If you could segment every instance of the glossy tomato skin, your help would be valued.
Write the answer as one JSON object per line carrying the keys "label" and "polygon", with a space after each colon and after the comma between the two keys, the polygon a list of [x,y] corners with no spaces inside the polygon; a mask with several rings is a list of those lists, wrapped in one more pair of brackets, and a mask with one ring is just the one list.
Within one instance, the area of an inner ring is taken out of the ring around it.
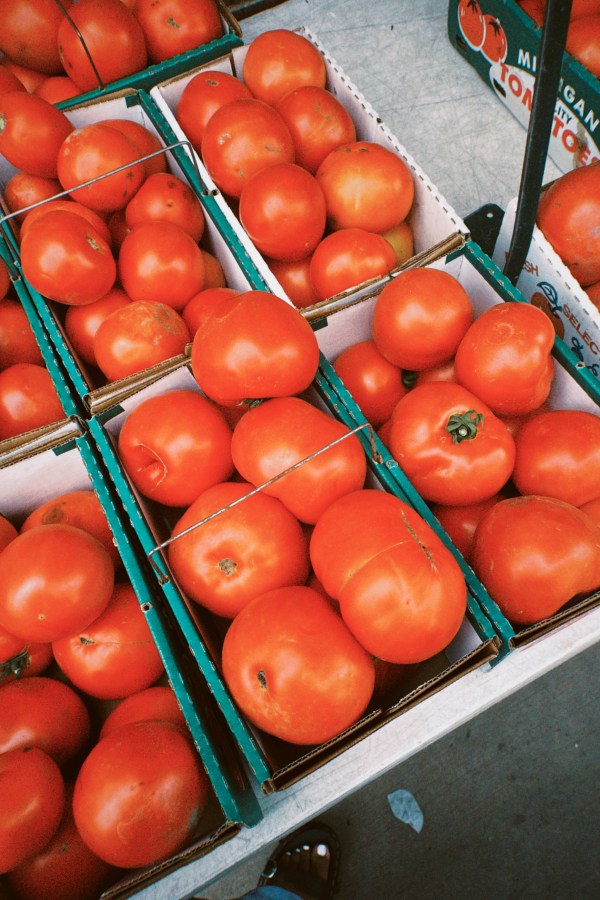
{"label": "glossy tomato skin", "polygon": [[135,301],[113,311],[101,323],[94,336],[93,347],[97,365],[109,381],[120,379],[183,353],[190,338],[188,329],[178,312],[166,304],[149,301]]}
{"label": "glossy tomato skin", "polygon": [[300,260],[286,261],[269,259],[265,260],[286,295],[296,307],[301,309],[312,305],[318,301],[318,297],[310,279],[310,267],[312,255],[309,255]]}
{"label": "glossy tomato skin", "polygon": [[207,122],[202,139],[201,152],[202,159],[215,184],[229,197],[239,199],[243,188],[250,177],[265,168],[281,163],[293,163],[295,158],[293,141],[285,122],[274,108],[254,98],[246,99],[242,98],[228,102],[218,109]]}
{"label": "glossy tomato skin", "polygon": [[71,347],[82,360],[89,365],[96,366],[96,360],[93,341],[96,333],[101,324],[110,313],[125,306],[131,302],[131,298],[120,288],[114,286],[99,299],[91,303],[80,306],[69,306],[66,313],[64,325]]}
{"label": "glossy tomato skin", "polygon": [[[0,4],[0,20],[4,23],[0,37],[0,49],[9,59],[22,66],[35,69],[46,74],[59,74],[62,70],[57,44],[58,29],[65,17],[59,5],[52,0],[3,0]],[[66,10],[70,10],[72,3],[67,0],[60,5]]]}
{"label": "glossy tomato skin", "polygon": [[72,98],[76,96],[80,93],[79,89],[72,80],[67,76],[55,75],[47,78],[37,86],[34,92],[37,96],[41,97],[46,100],[55,105]]}
{"label": "glossy tomato skin", "polygon": [[[104,219],[99,213],[68,197],[48,199],[41,205],[32,209],[24,215],[20,230],[21,241],[31,226],[49,212],[58,210],[65,211],[82,216],[109,245],[111,245],[111,233]],[[61,190],[59,182],[56,192]]]}
{"label": "glossy tomato skin", "polygon": [[0,684],[0,754],[18,748],[35,746],[45,751],[61,766],[73,759],[87,746],[91,730],[89,713],[82,699],[71,686],[54,678],[42,676],[35,676],[22,679],[6,684]]}
{"label": "glossy tomato skin", "polygon": [[148,58],[143,31],[132,11],[120,0],[78,0],[70,10],[71,23],[65,16],[58,30],[58,45],[61,61],[67,74],[81,91],[93,90],[146,68]]}
{"label": "glossy tomato skin", "polygon": [[[50,178],[19,171],[8,180],[4,188],[4,198],[9,211],[13,212],[38,203],[48,200],[61,191],[61,186],[56,178]],[[27,214],[16,215],[16,222],[22,223]],[[45,203],[43,207],[35,207],[41,211],[46,207]]]}
{"label": "glossy tomato skin", "polygon": [[15,526],[4,516],[0,514],[0,552],[19,534]]}
{"label": "glossy tomato skin", "polygon": [[15,363],[0,372],[0,440],[19,435],[36,428],[63,420],[65,414],[50,374],[44,366],[31,363]]}
{"label": "glossy tomato skin", "polygon": [[374,686],[374,667],[368,654],[358,643],[325,598],[308,586],[283,588],[260,595],[238,615],[228,630],[223,646],[222,663],[225,680],[236,701],[251,721],[268,733],[294,744],[305,745],[318,744],[331,739],[358,720],[369,704]]}
{"label": "glossy tomato skin", "polygon": [[0,370],[14,364],[23,363],[43,365],[43,360],[38,343],[24,308],[19,301],[5,296],[0,302]]}
{"label": "glossy tomato skin", "polygon": [[211,116],[224,104],[235,99],[252,99],[250,91],[241,80],[228,73],[217,70],[206,70],[193,76],[184,88],[179,98],[175,112],[176,119],[193,147],[200,153],[202,139],[206,125]]}
{"label": "glossy tomato skin", "polygon": [[293,306],[275,295],[263,291],[251,290],[226,298],[195,336],[192,346],[191,361],[194,377],[206,395],[217,401],[233,401],[292,395],[303,391],[310,385],[317,371],[319,359],[319,348],[314,332],[309,324]]}
{"label": "glossy tomato skin", "polygon": [[456,506],[469,504],[487,499],[502,489],[511,476],[515,457],[514,439],[506,427],[479,398],[459,385],[448,382],[431,382],[415,387],[400,400],[393,413],[389,441],[390,452],[422,497],[428,501]]}
{"label": "glossy tomato skin", "polygon": [[298,521],[278,499],[263,492],[247,497],[254,487],[246,482],[226,482],[214,486],[203,492],[181,517],[173,530],[172,538],[232,503],[233,507],[215,516],[209,521],[173,541],[169,548],[169,560],[178,581],[193,600],[225,618],[233,618],[255,597],[264,592],[287,585],[304,583],[309,573],[307,540]]}
{"label": "glossy tomato skin", "polygon": [[323,87],[312,85],[304,85],[284,95],[276,107],[288,127],[294,143],[296,158],[296,162],[314,175],[327,154],[343,144],[348,144],[356,141],[356,130],[352,118],[340,101],[329,91]]}
{"label": "glossy tomato skin", "polygon": [[66,115],[46,100],[23,91],[0,93],[0,151],[13,166],[28,173],[48,178],[57,178],[57,155],[60,148],[74,127]]}
{"label": "glossy tomato skin", "polygon": [[146,399],[128,414],[118,436],[118,452],[125,469],[136,487],[144,496],[169,506],[187,507],[205,490],[212,485],[228,479],[233,473],[233,464],[231,456],[231,430],[220,411],[211,401],[194,391],[182,389],[168,392]]}
{"label": "glossy tomato skin", "polygon": [[104,124],[118,131],[129,140],[137,150],[138,158],[147,157],[142,164],[146,178],[157,173],[167,173],[167,160],[164,150],[164,144],[155,132],[151,131],[150,128],[132,119],[119,118],[103,120]]}
{"label": "glossy tomato skin", "polygon": [[335,360],[333,364],[334,369],[342,380],[367,419],[376,430],[390,418],[397,403],[406,393],[408,389],[403,382],[401,369],[391,363],[381,354],[372,340],[368,339],[348,346]]}
{"label": "glossy tomato skin", "polygon": [[566,50],[572,55],[593,74],[596,78],[600,78],[600,14],[596,14],[570,22],[567,35]]}
{"label": "glossy tomato skin", "polygon": [[377,277],[387,275],[396,266],[396,255],[390,244],[382,235],[367,231],[361,228],[345,228],[326,235],[313,252],[310,262],[309,275],[312,286],[319,301],[336,295]]}
{"label": "glossy tomato skin", "polygon": [[21,259],[24,274],[32,286],[44,297],[66,305],[83,305],[97,301],[113,287],[117,273],[117,266],[110,246],[97,230],[82,216],[67,210],[55,209],[38,218],[27,230],[21,241]]}
{"label": "glossy tomato skin", "polygon": [[0,625],[12,634],[25,639],[44,642],[55,640],[89,624],[99,615],[109,602],[113,590],[114,565],[107,551],[97,539],[80,529],[70,525],[55,524],[38,526],[20,535],[5,548],[0,559]]}
{"label": "glossy tomato skin", "polygon": [[454,545],[461,553],[467,562],[470,562],[471,550],[473,539],[477,526],[483,515],[499,501],[507,496],[503,491],[487,499],[471,504],[460,506],[450,506],[438,504],[432,504],[431,509],[443,528],[450,537]]}
{"label": "glossy tomato skin", "polygon": [[186,304],[181,313],[182,317],[188,328],[192,338],[208,319],[213,312],[218,309],[223,299],[227,297],[231,297],[241,292],[234,289],[223,286],[217,286],[215,287],[205,288],[192,297]]}
{"label": "glossy tomato skin", "polygon": [[521,494],[535,494],[558,498],[578,507],[600,496],[600,418],[593,413],[574,409],[555,409],[543,412],[531,418],[520,428],[516,437],[516,456],[513,478],[516,487]]}
{"label": "glossy tomato skin", "polygon": [[118,260],[118,270],[120,282],[124,290],[133,301],[140,301],[162,303],[180,311],[190,299],[203,288],[205,275],[204,264],[200,249],[192,236],[181,226],[172,222],[152,220],[143,221],[131,228],[121,244]]}
{"label": "glossy tomato skin", "polygon": [[121,583],[116,585],[108,604],[96,619],[78,632],[53,641],[53,652],[57,663],[73,684],[88,695],[104,699],[117,699],[151,686],[164,673],[163,663],[134,590],[129,583]]}
{"label": "glossy tomato skin", "polygon": [[239,215],[241,223],[258,250],[266,256],[277,259],[293,261],[306,257],[313,251],[323,236],[326,223],[325,199],[316,179],[302,167],[291,163],[285,163],[259,171],[247,181],[241,192],[239,204]]}
{"label": "glossy tomato skin", "polygon": [[477,575],[509,621],[517,626],[526,626],[553,615],[573,597],[596,589],[600,583],[600,529],[591,518],[572,505],[552,498],[530,495],[505,500],[495,505],[481,520],[475,533],[472,548],[472,565]]}
{"label": "glossy tomato skin", "polygon": [[[331,502],[344,494],[362,487],[366,476],[366,457],[359,440],[345,425],[303,399],[296,397],[283,397],[268,401],[247,412],[234,428],[232,443],[232,455],[236,469],[243,478],[255,485],[262,484],[311,456],[315,456],[264,489],[269,494],[279,498],[300,521],[311,524],[315,522]],[[316,453],[338,438],[343,439],[323,452]]]}
{"label": "glossy tomato skin", "polygon": [[134,11],[144,33],[150,62],[158,63],[218,39],[224,32],[218,8],[214,0],[136,0]]}
{"label": "glossy tomato skin", "polygon": [[430,369],[451,359],[474,318],[474,310],[468,294],[459,282],[446,272],[431,268],[417,268],[400,273],[384,286],[375,303],[371,328],[374,342],[383,356],[396,366],[413,371]]}
{"label": "glossy tomato skin", "polygon": [[414,185],[410,171],[402,159],[390,150],[374,142],[366,141],[357,141],[337,147],[329,153],[317,169],[316,177],[325,195],[329,224],[332,229],[351,228],[360,228],[373,232],[384,232],[405,219],[411,208],[414,197]]}
{"label": "glossy tomato skin", "polygon": [[5,649],[4,639],[6,635],[12,643],[15,639],[6,632],[0,630],[0,667],[2,671],[2,683],[6,684],[16,680],[33,677],[43,674],[53,663],[53,657],[51,644],[47,642],[24,642],[20,640],[20,648],[7,653]]}
{"label": "glossy tomato skin", "polygon": [[60,824],[65,804],[65,784],[58,765],[45,751],[36,747],[20,747],[0,755],[0,793],[2,797],[3,814],[0,827],[0,874],[9,871],[43,848],[52,837]]}
{"label": "glossy tomato skin", "polygon": [[522,415],[540,406],[548,397],[554,373],[554,364],[551,352],[554,345],[555,331],[548,317],[538,308],[523,302],[506,302],[494,305],[477,317],[461,341],[455,355],[455,374],[458,382],[478,397],[497,414]]}
{"label": "glossy tomato skin", "polygon": [[136,194],[128,203],[125,211],[126,221],[130,229],[146,221],[165,221],[174,223],[190,234],[197,244],[203,235],[205,224],[204,212],[198,198],[187,184],[179,178],[167,172],[159,172],[148,176]]}
{"label": "glossy tomato skin", "polygon": [[75,823],[86,844],[102,859],[115,866],[126,868],[154,865],[170,856],[189,842],[204,812],[210,791],[208,779],[190,743],[176,727],[166,722],[147,721],[132,723],[101,739],[92,750],[81,767],[75,785],[73,808]]}
{"label": "glossy tomato skin", "polygon": [[104,721],[100,733],[100,738],[104,737],[122,727],[133,722],[152,720],[168,721],[180,729],[184,734],[188,734],[186,721],[175,694],[171,687],[158,685],[147,688],[134,693],[121,700]]}
{"label": "glossy tomato skin", "polygon": [[584,288],[600,280],[600,238],[597,227],[600,216],[600,164],[592,163],[564,174],[542,192],[537,212],[536,224],[573,275]]}
{"label": "glossy tomato skin", "polygon": [[314,85],[324,89],[326,80],[326,69],[324,59],[315,46],[304,36],[286,29],[271,29],[256,37],[249,46],[243,65],[242,78],[254,97],[274,106],[292,90],[305,85]]}

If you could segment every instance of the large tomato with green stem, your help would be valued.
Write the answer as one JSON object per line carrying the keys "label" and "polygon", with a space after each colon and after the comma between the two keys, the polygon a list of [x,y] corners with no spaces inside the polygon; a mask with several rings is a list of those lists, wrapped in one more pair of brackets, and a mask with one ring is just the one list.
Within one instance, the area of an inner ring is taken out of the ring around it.
{"label": "large tomato with green stem", "polygon": [[[283,397],[267,401],[245,413],[234,428],[232,443],[232,455],[235,467],[242,477],[257,486],[276,478],[274,482],[264,489],[267,493],[280,499],[297,518],[306,523],[313,524],[332,501],[345,494],[362,487],[366,477],[366,456],[358,437],[350,432],[347,426],[305,400],[297,397]],[[294,465],[298,467],[279,478],[283,472]]]}
{"label": "large tomato with green stem", "polygon": [[320,744],[333,738],[358,720],[369,704],[374,688],[374,669],[372,660],[325,598],[310,587],[291,586],[263,593],[242,610],[230,625],[225,637],[222,653],[223,674],[232,695],[250,721],[264,731],[290,743],[302,745]]}
{"label": "large tomato with green stem", "polygon": [[266,591],[286,585],[305,583],[309,570],[307,541],[300,524],[279,499],[262,492],[252,494],[253,486],[245,482],[225,482],[214,486],[201,493],[176,523],[169,548],[169,562],[178,581],[193,600],[221,616],[231,619],[255,597]]}
{"label": "large tomato with green stem", "polygon": [[430,382],[415,387],[398,402],[392,415],[388,445],[391,453],[422,497],[429,501],[453,506],[469,504],[488,499],[502,489],[511,476],[515,457],[514,439],[505,425],[479,398],[461,386],[450,382]]}
{"label": "large tomato with green stem", "polygon": [[600,586],[600,528],[590,516],[570,504],[554,498],[528,495],[504,500],[494,506],[480,521],[473,538],[471,561],[477,575],[509,621],[518,626],[534,624],[556,613],[572,598],[592,592]]}
{"label": "large tomato with green stem", "polygon": [[48,101],[24,91],[0,93],[0,153],[16,168],[31,174],[49,178],[57,178],[57,155],[65,140],[74,129],[73,125],[64,113]]}
{"label": "large tomato with green stem", "polygon": [[310,540],[310,555],[314,572],[328,594],[339,601],[342,617],[359,642],[373,655],[392,663],[416,663],[431,657],[445,649],[458,632],[466,610],[467,592],[462,570],[452,555],[432,529],[413,509],[394,495],[374,488],[350,493],[331,504],[317,521]]}
{"label": "large tomato with green stem", "polygon": [[474,394],[497,415],[523,415],[539,407],[548,398],[554,374],[554,363],[552,355],[555,333],[549,318],[540,309],[525,302],[512,301],[499,303],[487,309],[475,319],[460,342],[455,355],[455,375],[458,382]]}
{"label": "large tomato with green stem", "polygon": [[305,85],[314,85],[324,89],[326,81],[326,70],[324,58],[312,42],[302,35],[287,29],[271,29],[257,36],[249,46],[243,63],[242,74],[243,79],[253,96],[273,106],[293,90]]}
{"label": "large tomato with green stem", "polygon": [[276,295],[264,291],[250,290],[225,298],[194,337],[191,354],[192,371],[196,380],[206,395],[217,401],[236,401],[286,396],[299,393],[306,389],[315,377],[319,362],[319,347],[313,330],[297,309]]}

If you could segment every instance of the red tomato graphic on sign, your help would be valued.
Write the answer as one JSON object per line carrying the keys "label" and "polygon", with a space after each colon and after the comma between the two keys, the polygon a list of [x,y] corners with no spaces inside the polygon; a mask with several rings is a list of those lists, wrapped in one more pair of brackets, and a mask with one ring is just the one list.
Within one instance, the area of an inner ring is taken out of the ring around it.
{"label": "red tomato graphic on sign", "polygon": [[476,0],[460,0],[458,10],[459,27],[466,42],[475,50],[480,50],[483,44],[486,33],[485,23],[479,2]]}
{"label": "red tomato graphic on sign", "polygon": [[484,56],[492,63],[498,63],[505,61],[507,53],[507,40],[505,32],[499,20],[493,16],[489,15],[484,15],[485,29],[485,35],[481,50]]}

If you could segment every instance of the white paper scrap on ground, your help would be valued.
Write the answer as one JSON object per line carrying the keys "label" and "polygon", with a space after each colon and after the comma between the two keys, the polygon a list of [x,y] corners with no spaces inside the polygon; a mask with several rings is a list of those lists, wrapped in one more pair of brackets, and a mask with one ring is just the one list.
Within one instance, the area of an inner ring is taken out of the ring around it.
{"label": "white paper scrap on ground", "polygon": [[417,801],[411,792],[405,789],[398,789],[386,795],[392,812],[395,817],[409,826],[419,834],[422,830],[424,822],[424,815]]}

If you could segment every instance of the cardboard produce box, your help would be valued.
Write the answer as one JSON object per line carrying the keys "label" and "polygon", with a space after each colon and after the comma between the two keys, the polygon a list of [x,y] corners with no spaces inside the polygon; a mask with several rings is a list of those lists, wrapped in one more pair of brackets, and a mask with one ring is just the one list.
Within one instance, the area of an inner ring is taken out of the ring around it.
{"label": "cardboard produce box", "polygon": [[[456,233],[467,234],[466,225],[428,177],[401,142],[401,138],[394,135],[347,75],[323,46],[316,35],[304,27],[297,32],[315,46],[324,59],[327,76],[326,87],[346,109],[355,124],[357,140],[374,142],[393,152],[405,162],[412,176],[415,190],[415,199],[406,220],[413,232],[415,254],[426,250]],[[177,105],[186,86],[195,75],[205,70],[218,70],[242,79],[242,65],[249,46],[239,46],[221,59],[160,83],[151,89],[150,93],[162,115],[163,122],[156,123],[168,141],[186,136],[176,118]],[[203,189],[212,193],[241,243],[254,262],[265,287],[280,296],[287,297],[285,291],[242,227],[236,214],[205,168],[199,154],[187,147],[191,180],[200,173]],[[341,299],[357,293],[364,293],[378,278],[341,292]]]}
{"label": "cardboard produce box", "polygon": [[[467,613],[458,634],[445,651],[423,663],[408,667],[407,677],[372,704],[355,725],[324,744],[309,747],[291,744],[269,735],[250,725],[242,714],[225,684],[220,668],[220,647],[228,622],[191,600],[179,585],[168,563],[166,552],[174,522],[181,513],[144,498],[134,486],[118,456],[118,437],[128,416],[144,400],[181,388],[200,391],[188,365],[182,364],[179,369],[171,371],[115,405],[104,409],[90,420],[90,429],[137,535],[155,570],[157,580],[202,673],[209,685],[256,779],[266,793],[282,789],[294,783],[365,736],[466,673],[495,659],[499,649],[499,641],[488,619],[469,593]],[[336,418],[339,413],[339,400],[320,371],[304,398]],[[404,495],[396,482],[390,482],[385,464],[379,464],[368,455],[367,486],[394,492],[404,500]]]}
{"label": "cardboard produce box", "polygon": [[[465,0],[450,0],[448,11],[448,34],[450,42],[524,127],[529,124],[540,44],[541,30],[514,0],[482,0],[472,8]],[[600,84],[597,78],[566,51],[562,66],[562,72],[551,131],[548,154],[563,172],[600,159]]]}
{"label": "cardboard produce box", "polygon": [[[133,871],[121,870],[113,884],[102,897],[122,898],[131,896],[166,873],[200,857],[239,832],[242,825],[255,823],[261,816],[255,796],[242,767],[241,760],[208,688],[196,668],[190,665],[190,651],[182,640],[168,608],[161,597],[129,522],[118,501],[89,434],[80,421],[72,420],[50,434],[0,444],[0,512],[18,529],[29,514],[40,505],[72,491],[94,491],[106,515],[123,568],[118,580],[128,579],[133,587],[164,665],[166,679],[173,689],[210,782],[209,801],[192,843],[170,858],[153,867]],[[93,729],[98,729],[114,702],[98,700],[81,693],[91,713]],[[53,668],[42,674],[56,674]]]}
{"label": "cardboard produce box", "polygon": [[[476,316],[492,305],[504,302],[525,302],[523,297],[475,243],[468,241],[463,247],[429,264],[433,267],[447,272],[458,280],[472,300]],[[567,604],[553,616],[528,627],[517,627],[511,624],[452,542],[447,537],[448,545],[467,568],[469,585],[481,608],[493,623],[502,640],[501,659],[512,649],[523,647],[599,605],[600,592],[596,591],[584,598]],[[551,409],[580,409],[600,416],[600,391],[597,380],[585,367],[575,365],[567,345],[557,336],[553,347],[554,373],[551,392],[546,405]],[[379,292],[374,293],[344,310],[338,310],[315,324],[321,326],[316,332],[322,352],[331,364],[347,346],[370,337],[374,305]],[[394,480],[426,521],[436,520],[433,513],[376,434],[374,440],[388,474]],[[343,383],[331,366],[326,370],[328,379],[340,400],[339,408],[348,424],[362,424],[367,420]]]}
{"label": "cardboard produce box", "polygon": [[[69,306],[43,297],[23,275],[18,243],[13,230],[18,213],[7,213],[5,207],[5,215],[1,220],[5,239],[0,244],[0,252],[15,280],[22,285],[30,297],[34,308],[47,333],[55,353],[61,361],[73,392],[86,416],[92,408],[110,383],[100,370],[83,360],[72,345],[65,328],[65,319]],[[140,91],[88,102],[79,107],[68,110],[66,114],[77,128],[103,120],[126,119],[143,126],[159,139],[168,163],[168,170],[195,191],[195,185],[191,184],[178,162],[178,154],[183,154],[180,141],[168,145],[161,139],[153,122],[157,117],[154,103],[145,92]],[[205,225],[199,246],[215,256],[221,265],[228,286],[238,290],[247,290],[259,280],[252,261],[236,243],[236,239],[214,198],[208,194],[198,195],[204,213]],[[0,191],[17,170],[0,154]],[[65,192],[55,196],[62,199]],[[76,189],[72,198],[78,198]]]}

